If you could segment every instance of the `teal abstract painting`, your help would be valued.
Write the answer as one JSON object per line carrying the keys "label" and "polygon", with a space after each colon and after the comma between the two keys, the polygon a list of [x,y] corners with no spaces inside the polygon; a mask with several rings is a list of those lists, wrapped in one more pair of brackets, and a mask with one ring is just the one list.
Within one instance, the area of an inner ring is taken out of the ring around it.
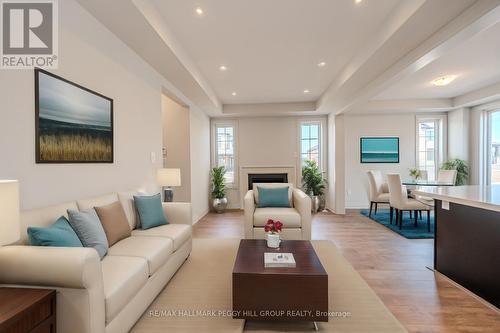
{"label": "teal abstract painting", "polygon": [[360,139],[360,163],[399,163],[399,137],[365,137]]}

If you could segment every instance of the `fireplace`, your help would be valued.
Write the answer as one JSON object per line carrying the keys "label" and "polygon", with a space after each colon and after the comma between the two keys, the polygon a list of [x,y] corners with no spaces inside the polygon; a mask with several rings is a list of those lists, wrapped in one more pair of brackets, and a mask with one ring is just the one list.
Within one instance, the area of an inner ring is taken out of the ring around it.
{"label": "fireplace", "polygon": [[288,183],[288,174],[286,173],[249,173],[248,176],[248,190],[252,190],[254,182],[255,183]]}

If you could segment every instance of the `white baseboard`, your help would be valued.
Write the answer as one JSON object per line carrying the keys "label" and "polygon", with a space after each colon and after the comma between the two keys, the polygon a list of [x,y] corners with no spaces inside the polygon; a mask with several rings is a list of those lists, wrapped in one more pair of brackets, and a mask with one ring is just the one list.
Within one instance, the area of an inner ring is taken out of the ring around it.
{"label": "white baseboard", "polygon": [[194,225],[200,221],[204,216],[210,212],[210,210],[209,209],[205,209],[207,210],[197,216],[193,216],[192,223],[192,225]]}

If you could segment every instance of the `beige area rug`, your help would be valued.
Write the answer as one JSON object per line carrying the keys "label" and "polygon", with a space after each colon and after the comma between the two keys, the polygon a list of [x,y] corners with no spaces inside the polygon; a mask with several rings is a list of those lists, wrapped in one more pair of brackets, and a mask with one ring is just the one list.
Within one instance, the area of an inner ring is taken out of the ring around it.
{"label": "beige area rug", "polygon": [[[205,332],[285,332],[312,332],[312,323],[246,322],[232,319],[229,312],[232,307],[231,282],[232,271],[239,241],[234,239],[194,239],[192,254],[135,326],[132,332],[139,333],[174,332],[184,333]],[[407,332],[367,284],[340,253],[331,241],[311,241],[329,277],[329,306],[331,314],[328,323],[318,323],[319,332]],[[150,315],[150,310],[155,311],[156,315]]]}

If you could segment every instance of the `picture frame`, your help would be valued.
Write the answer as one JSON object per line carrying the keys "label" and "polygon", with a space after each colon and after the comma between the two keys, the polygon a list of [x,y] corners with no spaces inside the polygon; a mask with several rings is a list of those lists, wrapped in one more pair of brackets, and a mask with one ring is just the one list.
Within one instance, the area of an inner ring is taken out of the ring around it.
{"label": "picture frame", "polygon": [[35,68],[35,157],[36,163],[114,163],[114,126],[113,99],[110,98],[69,80],[39,68]]}
{"label": "picture frame", "polygon": [[360,163],[393,163],[395,164],[400,162],[399,137],[360,137]]}

